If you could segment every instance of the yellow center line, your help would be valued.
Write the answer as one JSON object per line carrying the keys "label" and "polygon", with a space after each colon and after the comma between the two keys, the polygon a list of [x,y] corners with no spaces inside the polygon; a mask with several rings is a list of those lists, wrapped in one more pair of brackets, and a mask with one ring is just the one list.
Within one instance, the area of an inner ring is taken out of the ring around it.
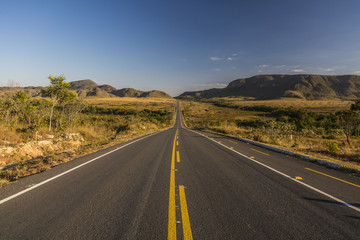
{"label": "yellow center line", "polygon": [[177,157],[177,162],[180,162],[180,158],[179,151],[176,151]]}
{"label": "yellow center line", "polygon": [[179,189],[180,204],[181,210],[182,220],[183,230],[183,234],[184,240],[191,240],[193,239],[192,234],[189,217],[188,210],[187,206],[185,193],[184,186],[180,184]]}
{"label": "yellow center line", "polygon": [[177,147],[179,144],[178,140],[176,143]]}
{"label": "yellow center line", "polygon": [[175,170],[176,172],[175,165],[175,149],[176,139],[178,132],[178,128],[177,130],[174,139],[172,154],[171,163],[170,180],[169,199],[169,203],[168,224],[168,240],[176,240],[176,218],[175,197]]}
{"label": "yellow center line", "polygon": [[261,151],[251,148],[250,149],[252,150],[260,153],[265,155],[270,156],[270,155]]}
{"label": "yellow center line", "polygon": [[228,141],[233,143],[236,144],[237,144],[235,141],[229,140]]}
{"label": "yellow center line", "polygon": [[334,179],[348,184],[353,186],[358,187],[360,188],[360,185],[357,185],[353,183],[340,179],[324,173],[308,168],[304,168],[310,171],[312,171],[323,175]]}

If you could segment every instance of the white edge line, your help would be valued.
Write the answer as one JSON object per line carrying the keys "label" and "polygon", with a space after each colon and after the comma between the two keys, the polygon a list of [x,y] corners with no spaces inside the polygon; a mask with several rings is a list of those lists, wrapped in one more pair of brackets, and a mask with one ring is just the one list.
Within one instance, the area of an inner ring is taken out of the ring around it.
{"label": "white edge line", "polygon": [[6,198],[1,200],[0,203],[0,205],[6,202],[34,189],[51,181],[60,177],[77,169],[81,167],[99,159],[105,156],[123,148],[132,144],[139,141],[164,131],[169,130],[167,129],[148,135],[136,140],[126,144],[108,152],[90,160],[75,167],[64,172],[46,180],[30,187],[17,193]]}
{"label": "white edge line", "polygon": [[341,204],[346,206],[360,213],[360,208],[354,206],[340,199],[333,196],[318,189],[307,184],[296,179],[269,166],[253,159],[235,150],[230,148],[225,145],[214,140],[202,134],[197,132],[190,129],[187,129],[210,140],[234,152],[256,163],[273,171],[287,178],[300,184],[317,192],[331,199],[336,201]]}

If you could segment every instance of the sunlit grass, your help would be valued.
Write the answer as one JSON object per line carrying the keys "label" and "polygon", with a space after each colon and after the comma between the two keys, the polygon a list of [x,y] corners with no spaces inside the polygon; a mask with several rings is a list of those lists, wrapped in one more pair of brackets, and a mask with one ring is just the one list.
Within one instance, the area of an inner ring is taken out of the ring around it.
{"label": "sunlit grass", "polygon": [[336,100],[307,100],[287,98],[272,100],[248,100],[241,98],[235,98],[237,97],[232,98],[228,97],[229,98],[214,98],[209,101],[224,101],[232,104],[238,106],[260,106],[264,105],[268,106],[285,108],[292,107],[311,111],[321,113],[333,113],[338,111],[347,110],[354,101]]}
{"label": "sunlit grass", "polygon": [[109,108],[121,108],[139,110],[147,109],[154,110],[166,110],[170,111],[171,109],[175,107],[176,101],[175,99],[161,98],[141,98],[119,97],[117,98],[86,98],[85,101],[93,106]]}

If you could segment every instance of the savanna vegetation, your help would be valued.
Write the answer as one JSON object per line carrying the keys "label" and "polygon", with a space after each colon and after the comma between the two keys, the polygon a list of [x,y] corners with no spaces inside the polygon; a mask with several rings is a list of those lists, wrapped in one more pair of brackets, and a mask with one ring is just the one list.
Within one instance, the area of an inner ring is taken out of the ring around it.
{"label": "savanna vegetation", "polygon": [[341,164],[350,168],[355,168],[360,169],[360,101],[344,101],[336,100],[322,101],[312,100],[313,101],[287,99],[263,101],[253,101],[236,98],[218,98],[216,99],[200,99],[182,100],[181,102],[184,118],[187,125],[192,128],[205,129],[217,132],[236,136],[277,146],[313,157],[323,159]]}
{"label": "savanna vegetation", "polygon": [[[81,99],[73,92],[68,89],[69,85],[65,80],[65,76],[55,76],[49,76],[50,85],[42,90],[43,97],[31,98],[24,91],[18,91],[14,88],[9,88],[9,91],[0,98],[0,168],[14,163],[15,166],[0,171],[0,185],[4,185],[21,177],[43,171],[61,163],[102,148],[168,127],[173,124],[175,115],[175,99],[163,99],[113,98],[109,99],[99,98]],[[30,159],[35,161],[25,162]]]}

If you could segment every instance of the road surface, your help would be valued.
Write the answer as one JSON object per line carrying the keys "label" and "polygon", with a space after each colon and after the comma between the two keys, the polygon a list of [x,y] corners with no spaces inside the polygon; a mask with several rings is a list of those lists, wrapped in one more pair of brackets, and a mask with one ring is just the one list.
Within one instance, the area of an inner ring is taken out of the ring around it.
{"label": "road surface", "polygon": [[42,173],[22,179],[0,190],[0,239],[207,239],[360,239],[360,179],[356,177],[251,145],[224,136],[194,131],[184,128],[179,112],[175,125],[170,129],[109,148],[72,161]]}

